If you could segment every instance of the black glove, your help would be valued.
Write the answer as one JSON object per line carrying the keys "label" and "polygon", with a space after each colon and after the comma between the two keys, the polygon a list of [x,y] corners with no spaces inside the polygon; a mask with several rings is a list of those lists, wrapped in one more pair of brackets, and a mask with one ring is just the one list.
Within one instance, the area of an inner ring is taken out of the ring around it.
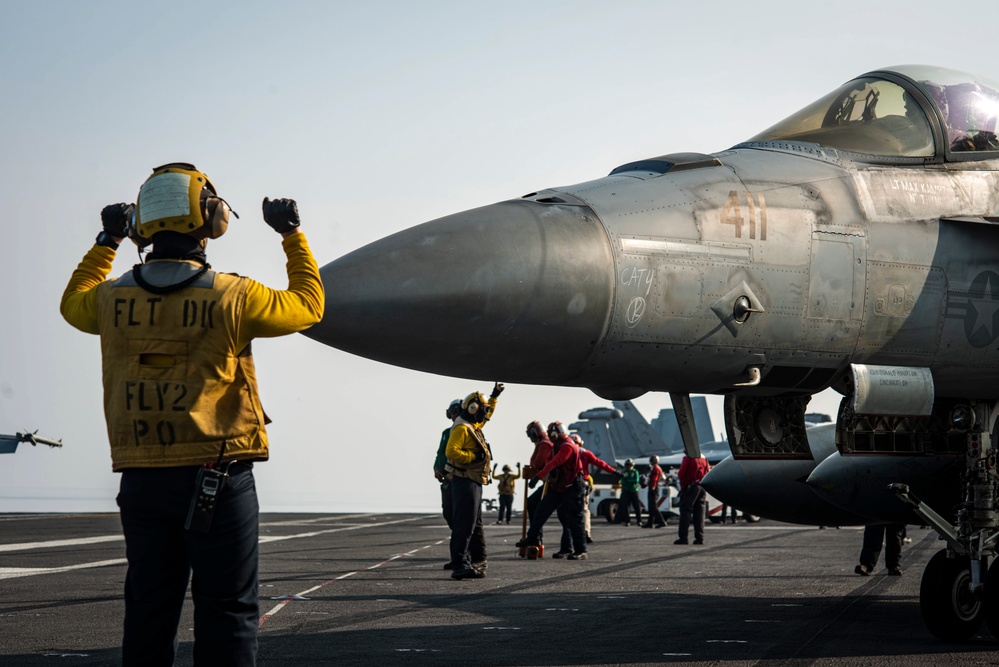
{"label": "black glove", "polygon": [[128,226],[133,214],[135,208],[135,204],[118,203],[105,206],[101,212],[101,217],[103,230],[113,237],[121,239],[128,236]]}
{"label": "black glove", "polygon": [[491,394],[491,398],[496,398],[504,391],[505,387],[502,383],[496,382],[493,389]]}
{"label": "black glove", "polygon": [[538,482],[538,478],[534,476],[528,483],[529,488],[533,488],[532,489],[536,486]]}
{"label": "black glove", "polygon": [[498,464],[494,464],[492,468],[494,474],[498,466]]}
{"label": "black glove", "polygon": [[277,232],[283,234],[300,227],[300,220],[296,200],[286,198],[271,200],[265,197],[262,204],[263,215],[264,221]]}

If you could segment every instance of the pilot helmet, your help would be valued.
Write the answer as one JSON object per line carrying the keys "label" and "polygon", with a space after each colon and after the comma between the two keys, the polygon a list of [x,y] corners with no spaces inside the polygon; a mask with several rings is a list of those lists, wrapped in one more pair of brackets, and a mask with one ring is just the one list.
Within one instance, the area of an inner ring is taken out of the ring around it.
{"label": "pilot helmet", "polygon": [[153,242],[154,235],[160,232],[167,231],[190,235],[199,240],[220,238],[226,231],[231,210],[227,203],[219,197],[215,188],[206,175],[190,163],[168,163],[153,169],[153,173],[141,186],[131,220],[128,225],[128,236],[138,247],[144,247]]}

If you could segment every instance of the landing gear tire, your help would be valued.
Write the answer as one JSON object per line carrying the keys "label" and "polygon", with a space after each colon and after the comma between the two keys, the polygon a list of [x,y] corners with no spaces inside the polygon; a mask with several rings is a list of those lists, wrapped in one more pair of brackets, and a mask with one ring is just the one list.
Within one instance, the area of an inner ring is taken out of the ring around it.
{"label": "landing gear tire", "polygon": [[604,508],[602,512],[609,523],[616,523],[618,505],[617,501],[606,500],[602,502],[605,503]]}
{"label": "landing gear tire", "polygon": [[943,641],[959,641],[968,639],[976,632],[985,618],[984,603],[969,590],[970,574],[970,562],[967,556],[957,556],[951,560],[947,558],[946,550],[941,550],[930,559],[924,571],[920,587],[920,606],[925,625],[932,634]]}
{"label": "landing gear tire", "polygon": [[985,600],[984,619],[987,626],[990,631],[995,638],[999,639],[999,565],[999,559],[989,567],[985,582]]}
{"label": "landing gear tire", "polygon": [[760,521],[760,517],[756,515],[744,514],[744,517],[747,523],[756,523]]}

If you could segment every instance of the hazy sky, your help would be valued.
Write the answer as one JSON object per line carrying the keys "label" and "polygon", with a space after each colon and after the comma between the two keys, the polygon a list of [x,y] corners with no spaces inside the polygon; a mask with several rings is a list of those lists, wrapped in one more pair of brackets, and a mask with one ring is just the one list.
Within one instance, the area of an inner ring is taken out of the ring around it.
{"label": "hazy sky", "polygon": [[[22,445],[16,454],[0,456],[0,512],[113,510],[118,478],[111,471],[102,410],[99,340],[64,323],[57,308],[69,275],[100,230],[99,210],[107,203],[131,201],[154,165],[188,160],[204,171],[241,216],[207,251],[215,269],[248,275],[276,288],[287,286],[280,240],[260,219],[263,196],[297,198],[306,233],[321,265],[380,237],[443,215],[550,187],[598,178],[623,163],[678,151],[716,152],[748,138],[854,76],[876,68],[906,63],[936,64],[997,79],[991,2],[935,2],[502,2],[157,2],[6,0],[0,8],[0,81],[3,85],[0,178],[4,209],[0,342],[0,434],[28,428],[65,441],[61,451]],[[297,335],[253,344],[264,405],[270,416],[271,461],[256,467],[263,511],[435,510],[440,499],[430,469],[449,401],[490,384],[432,376],[356,358]],[[528,461],[531,448],[522,431],[531,419],[573,421],[582,409],[608,404],[585,390],[510,385],[487,432],[500,464]],[[648,395],[635,401],[648,419],[669,403],[666,395]],[[124,243],[112,273],[119,276],[137,261],[134,246]],[[839,397],[821,394],[808,408],[833,413]],[[719,398],[711,398],[716,432],[723,430]]]}

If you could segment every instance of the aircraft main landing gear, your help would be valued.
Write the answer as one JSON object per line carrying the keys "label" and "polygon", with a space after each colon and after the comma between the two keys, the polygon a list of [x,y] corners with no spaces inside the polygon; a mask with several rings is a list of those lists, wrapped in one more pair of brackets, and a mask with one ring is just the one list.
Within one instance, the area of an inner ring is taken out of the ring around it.
{"label": "aircraft main landing gear", "polygon": [[945,641],[960,641],[970,638],[979,628],[985,617],[984,611],[985,603],[971,590],[970,561],[967,556],[948,558],[946,550],[942,550],[931,558],[924,571],[920,588],[920,603],[922,616],[927,627],[933,635]]}
{"label": "aircraft main landing gear", "polygon": [[999,473],[997,461],[997,439],[999,435],[999,411],[995,402],[971,401],[966,405],[956,405],[949,412],[949,434],[963,435],[966,447],[963,453],[962,492],[954,524],[917,499],[905,484],[891,484],[888,489],[905,502],[947,542],[947,548],[934,555],[925,567],[920,588],[920,607],[925,624],[932,634],[945,641],[961,641],[972,637],[984,621],[993,635],[999,640],[999,569],[996,548],[999,537]]}

